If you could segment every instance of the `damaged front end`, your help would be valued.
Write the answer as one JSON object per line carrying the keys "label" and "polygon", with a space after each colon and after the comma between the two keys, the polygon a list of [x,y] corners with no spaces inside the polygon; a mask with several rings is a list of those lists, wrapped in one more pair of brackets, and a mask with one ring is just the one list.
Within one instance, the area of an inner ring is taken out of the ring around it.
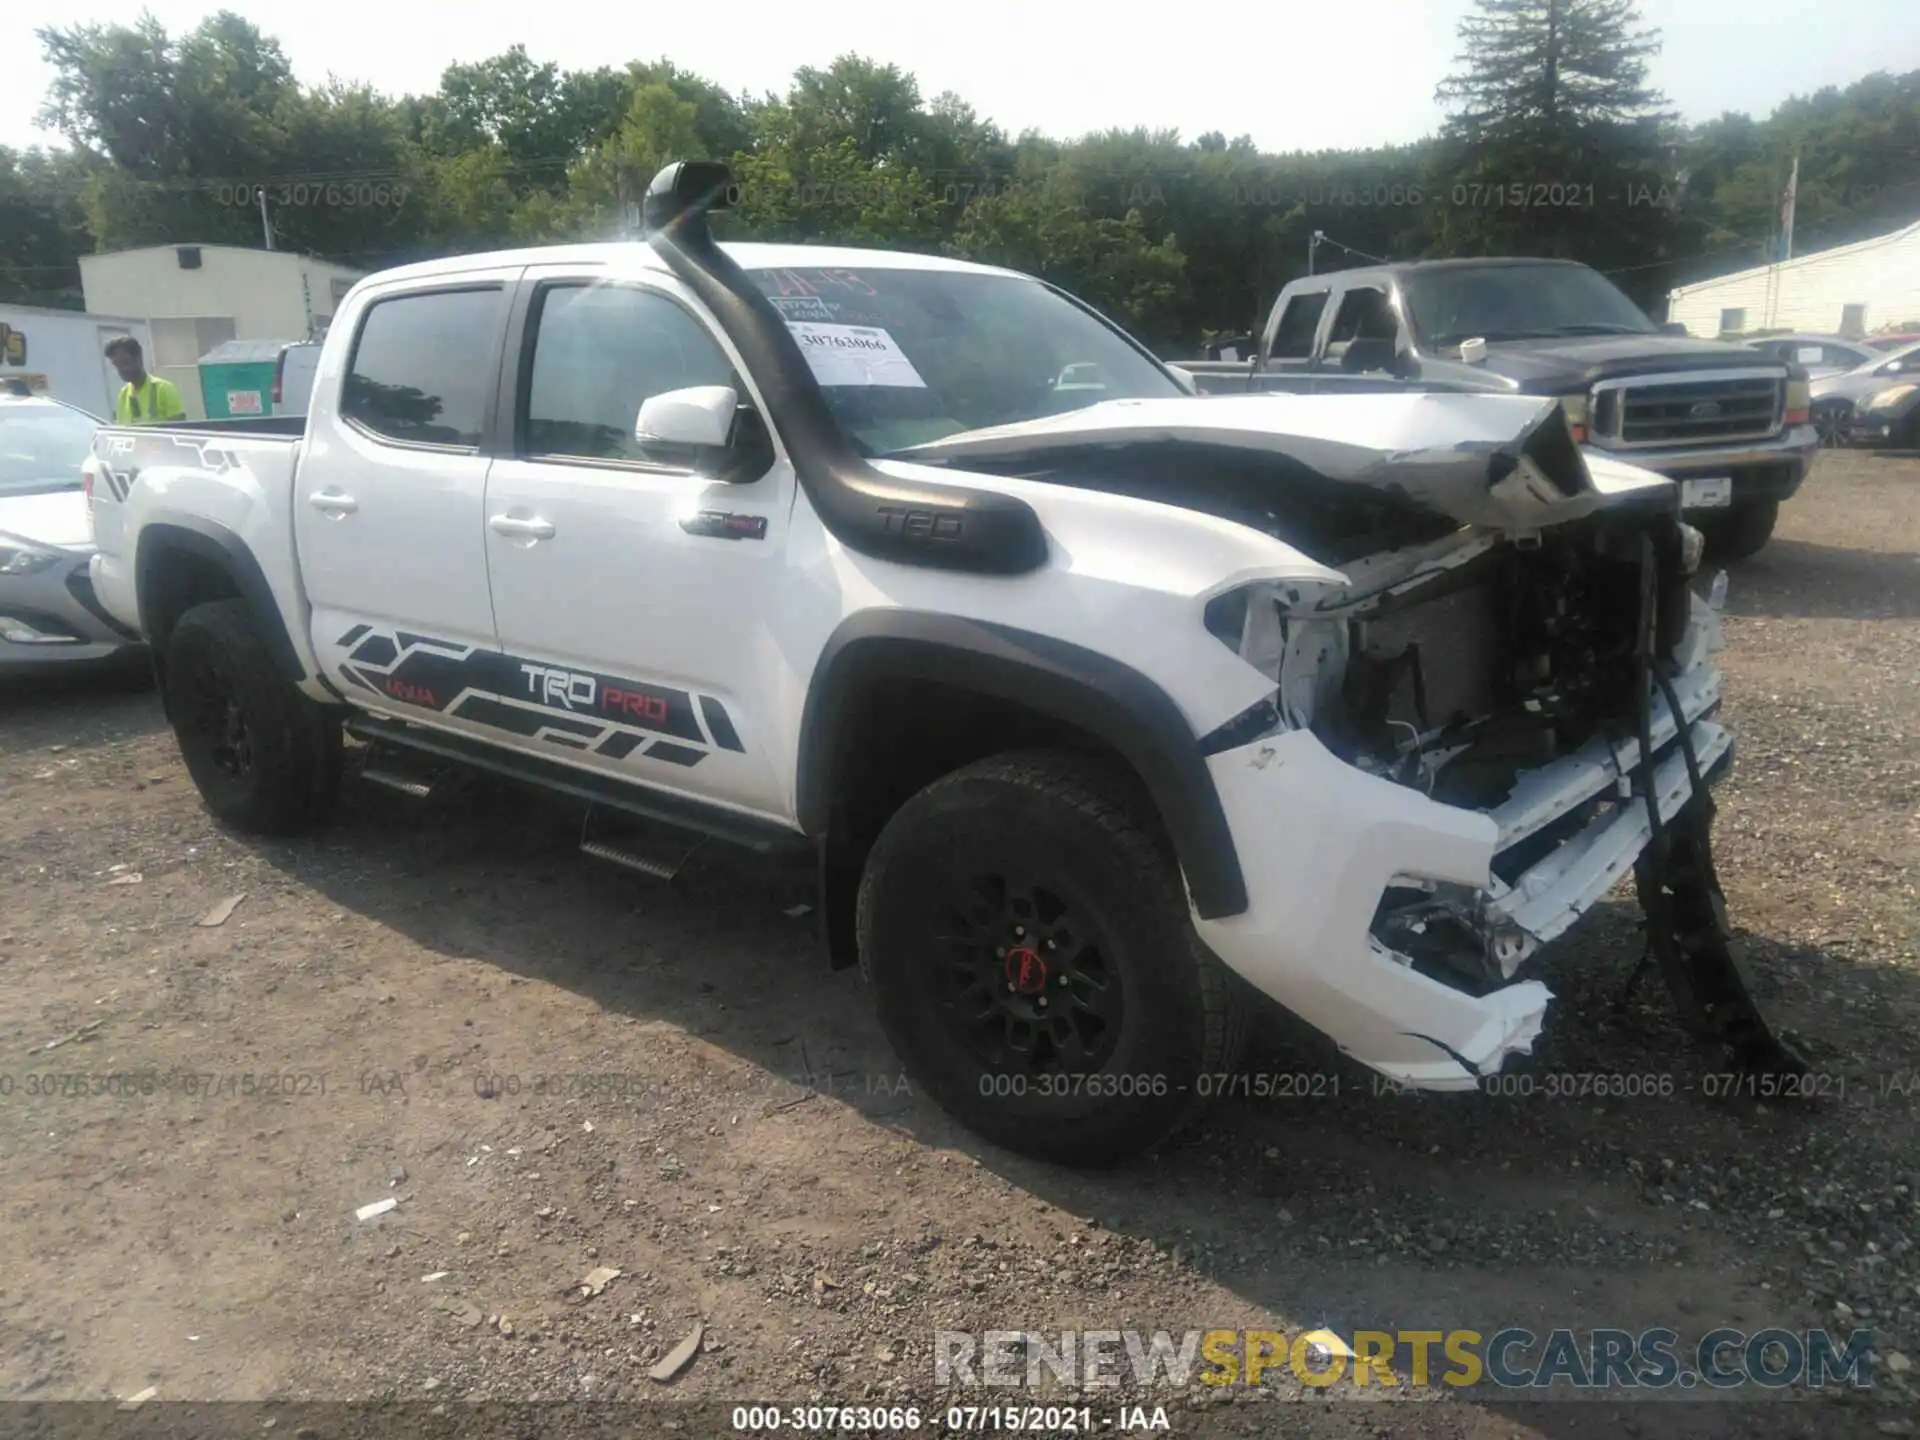
{"label": "damaged front end", "polygon": [[[1206,749],[1252,884],[1266,889],[1245,916],[1201,923],[1203,936],[1233,967],[1379,1071],[1410,1087],[1467,1088],[1533,1043],[1550,996],[1541,983],[1518,978],[1525,964],[1632,872],[1647,916],[1648,952],[1634,976],[1656,961],[1689,1023],[1742,1069],[1801,1070],[1802,1062],[1767,1029],[1734,957],[1711,855],[1712,783],[1731,764],[1732,736],[1717,722],[1720,576],[1711,602],[1692,593],[1702,537],[1681,522],[1672,485],[1622,468],[1591,473],[1554,410],[1502,447],[1456,444],[1450,455],[1386,456],[1359,482],[1358,507],[1395,514],[1408,543],[1339,557],[1344,587],[1252,582],[1208,599],[1206,628],[1275,682],[1273,698],[1208,738]],[[1279,494],[1273,533],[1300,545]],[[1383,533],[1378,512],[1353,531]],[[1459,481],[1477,468],[1477,492]]]}
{"label": "damaged front end", "polygon": [[1206,736],[1202,746],[1249,889],[1246,910],[1195,921],[1202,940],[1237,973],[1381,1074],[1413,1088],[1466,1089],[1533,1046],[1551,996],[1523,967],[1631,872],[1648,913],[1648,946],[1689,1020],[1745,1069],[1802,1068],[1768,1030],[1734,961],[1711,857],[1712,781],[1730,762],[1732,739],[1716,720],[1720,697],[1718,605],[1692,593],[1703,537],[1680,521],[1678,488],[1664,477],[1581,451],[1555,402],[1518,396],[1397,393],[1359,396],[1259,396],[1118,402],[919,447],[922,458],[1198,510],[1263,532],[1325,568],[1322,579],[1240,577],[1201,598],[1205,628],[1272,683],[1271,695]]}
{"label": "damaged front end", "polygon": [[1681,522],[1676,488],[1661,476],[1581,454],[1555,404],[1516,397],[1397,396],[1212,399],[1201,412],[1170,403],[1049,426],[1039,445],[1030,434],[964,441],[972,465],[1174,503],[1255,526],[1340,572],[1345,584],[1245,581],[1206,598],[1205,628],[1273,682],[1273,695],[1203,741],[1252,898],[1242,915],[1197,922],[1202,938],[1237,972],[1373,1068],[1412,1088],[1467,1089],[1536,1040],[1551,995],[1521,969],[1631,873],[1647,910],[1647,944],[1688,1018],[1742,1069],[1799,1069],[1802,1063],[1767,1030],[1735,963],[1711,855],[1712,781],[1731,763],[1733,738],[1719,725],[1718,604],[1692,593],[1702,536]]}

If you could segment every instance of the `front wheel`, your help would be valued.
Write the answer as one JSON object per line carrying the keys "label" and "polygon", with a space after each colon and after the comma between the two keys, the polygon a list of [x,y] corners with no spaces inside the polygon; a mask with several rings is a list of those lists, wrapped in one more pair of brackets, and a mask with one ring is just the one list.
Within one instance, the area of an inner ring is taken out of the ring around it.
{"label": "front wheel", "polygon": [[1148,1148],[1174,1131],[1232,1062],[1244,1031],[1246,1004],[1241,988],[1194,935],[1178,868],[1144,794],[1126,771],[1064,752],[996,756],[945,776],[908,801],[889,821],[869,857],[858,900],[860,966],[876,995],[882,1025],[909,1073],[947,1112],[988,1140],[1028,1156],[1077,1166],[1111,1163]]}
{"label": "front wheel", "polygon": [[1744,560],[1760,552],[1770,540],[1777,522],[1779,507],[1777,500],[1739,502],[1730,512],[1703,526],[1709,554],[1715,559],[1727,561]]}
{"label": "front wheel", "polygon": [[219,820],[251,834],[285,834],[303,830],[322,817],[340,778],[341,728],[280,675],[245,601],[227,600],[197,605],[180,617],[169,640],[165,678],[166,708],[185,764],[210,812]]}
{"label": "front wheel", "polygon": [[1846,402],[1836,402],[1816,406],[1813,411],[1812,419],[1821,445],[1825,447],[1839,447],[1846,444],[1852,406]]}

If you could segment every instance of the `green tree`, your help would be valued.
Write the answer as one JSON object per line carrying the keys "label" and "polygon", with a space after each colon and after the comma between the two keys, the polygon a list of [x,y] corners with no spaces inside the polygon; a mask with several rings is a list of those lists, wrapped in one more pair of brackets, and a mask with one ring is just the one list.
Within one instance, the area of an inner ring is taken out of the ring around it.
{"label": "green tree", "polygon": [[81,199],[88,182],[88,159],[75,151],[13,150],[0,146],[0,298],[14,303],[78,309],[82,306],[78,256],[90,249]]}
{"label": "green tree", "polygon": [[1658,49],[1658,36],[1641,25],[1636,0],[1475,0],[1475,10],[1460,24],[1461,55],[1436,97],[1450,108],[1431,181],[1439,200],[1428,207],[1432,247],[1445,254],[1510,253],[1565,256],[1604,266],[1636,266],[1667,257],[1674,227],[1678,137],[1663,99],[1647,82],[1647,61]]}
{"label": "green tree", "polygon": [[1028,271],[1056,283],[1148,340],[1164,344],[1178,340],[1187,328],[1185,258],[1171,234],[1156,243],[1149,239],[1146,219],[1136,206],[1118,217],[1093,215],[1087,180],[1065,168],[1028,164],[1004,189],[969,201],[949,247],[959,256]]}
{"label": "green tree", "polygon": [[102,250],[181,242],[261,245],[264,239],[258,196],[264,188],[277,246],[373,263],[417,240],[425,211],[416,159],[398,108],[363,86],[336,84],[308,92],[297,85],[281,47],[242,17],[221,11],[177,40],[149,15],[130,26],[83,25],[41,30],[40,41],[56,75],[41,117],[92,161],[80,202],[93,243]]}

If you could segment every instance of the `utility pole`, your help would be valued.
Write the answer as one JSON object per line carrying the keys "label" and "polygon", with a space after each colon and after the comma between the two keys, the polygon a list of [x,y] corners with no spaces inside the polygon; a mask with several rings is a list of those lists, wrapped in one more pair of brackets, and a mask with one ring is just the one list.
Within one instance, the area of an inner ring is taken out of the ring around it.
{"label": "utility pole", "polygon": [[1319,244],[1325,240],[1324,232],[1320,230],[1313,230],[1310,235],[1307,268],[1307,273],[1310,277],[1315,274],[1316,253]]}
{"label": "utility pole", "polygon": [[264,238],[265,248],[269,251],[274,250],[274,237],[268,213],[268,207],[266,187],[262,184],[258,189],[258,198]]}

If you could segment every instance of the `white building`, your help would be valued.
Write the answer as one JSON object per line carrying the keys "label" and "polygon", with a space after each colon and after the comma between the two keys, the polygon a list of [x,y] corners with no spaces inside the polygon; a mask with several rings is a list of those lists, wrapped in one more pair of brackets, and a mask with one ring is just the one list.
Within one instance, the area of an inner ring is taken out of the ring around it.
{"label": "white building", "polygon": [[1667,319],[1685,325],[1692,334],[1707,337],[1766,329],[1858,336],[1920,320],[1920,221],[1891,234],[1719,277],[1671,291]]}
{"label": "white building", "polygon": [[86,307],[90,311],[147,318],[153,342],[146,358],[150,371],[173,382],[180,390],[190,416],[201,419],[205,413],[197,367],[199,358],[230,340],[302,340],[324,330],[345,294],[364,272],[295,253],[228,246],[154,246],[79,258]]}

